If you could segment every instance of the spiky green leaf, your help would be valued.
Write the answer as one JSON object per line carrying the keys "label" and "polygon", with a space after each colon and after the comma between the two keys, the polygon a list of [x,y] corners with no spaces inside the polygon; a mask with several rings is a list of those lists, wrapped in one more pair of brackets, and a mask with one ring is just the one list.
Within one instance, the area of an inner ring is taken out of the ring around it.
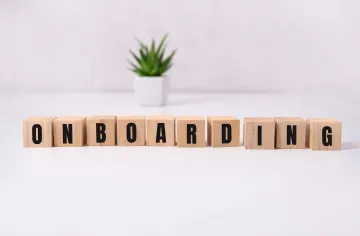
{"label": "spiky green leaf", "polygon": [[140,58],[131,50],[130,49],[130,53],[137,62],[139,65],[140,63]]}
{"label": "spiky green leaf", "polygon": [[157,49],[157,53],[159,56],[161,52],[165,42],[168,36],[168,34],[165,34],[165,35],[162,39]]}

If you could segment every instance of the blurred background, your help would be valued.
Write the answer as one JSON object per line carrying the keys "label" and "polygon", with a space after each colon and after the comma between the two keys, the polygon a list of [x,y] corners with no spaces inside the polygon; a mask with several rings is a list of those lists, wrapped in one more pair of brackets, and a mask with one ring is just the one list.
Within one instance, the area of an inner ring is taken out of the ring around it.
{"label": "blurred background", "polygon": [[359,87],[360,69],[360,0],[304,0],[300,1],[278,0],[117,0],[63,0],[59,1],[39,0],[0,0],[0,91],[35,92],[90,91],[132,91],[133,75],[128,69],[129,49],[137,49],[136,37],[147,42],[153,37],[159,40],[167,31],[169,35],[169,50],[178,48],[173,67],[169,73],[172,91],[215,92],[240,91],[287,91],[339,93],[357,95]]}

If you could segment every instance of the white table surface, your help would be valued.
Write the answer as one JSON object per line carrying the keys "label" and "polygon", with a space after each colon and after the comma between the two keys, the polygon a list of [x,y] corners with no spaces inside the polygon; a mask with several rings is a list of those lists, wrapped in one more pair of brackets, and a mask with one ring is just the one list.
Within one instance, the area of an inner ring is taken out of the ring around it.
{"label": "white table surface", "polygon": [[[335,97],[282,94],[177,94],[170,96],[169,106],[160,108],[139,108],[130,94],[100,94],[85,93],[81,94],[0,94],[0,115],[0,235],[6,236],[19,235],[29,236],[78,235],[168,236],[173,235],[195,236],[284,235],[288,236],[321,235],[360,235],[360,101]],[[26,149],[22,148],[22,134],[21,121],[28,116],[49,115],[93,115],[97,114],[132,115],[235,115],[243,120],[243,116],[288,116],[338,118],[343,121],[343,150],[332,152],[316,152],[308,150],[246,150],[242,147],[218,149],[211,148],[187,149],[172,147],[101,147]]]}

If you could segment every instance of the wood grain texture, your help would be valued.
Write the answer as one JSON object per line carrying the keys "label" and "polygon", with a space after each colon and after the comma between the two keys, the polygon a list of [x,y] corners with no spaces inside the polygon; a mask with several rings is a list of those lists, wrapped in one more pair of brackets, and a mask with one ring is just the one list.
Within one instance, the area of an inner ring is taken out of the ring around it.
{"label": "wood grain texture", "polygon": [[303,118],[297,117],[274,117],[276,127],[275,130],[275,144],[276,142],[275,148],[280,149],[306,149],[306,122]]}
{"label": "wood grain texture", "polygon": [[[273,118],[267,118],[246,117],[244,120],[244,143],[245,149],[275,149],[275,122]],[[261,134],[259,137],[259,126],[261,129]]]}
{"label": "wood grain texture", "polygon": [[[54,141],[54,147],[78,147],[83,146],[86,142],[86,117],[68,116],[63,117],[58,117],[53,121]],[[70,140],[63,137],[65,133],[69,134],[64,136],[73,138]]]}
{"label": "wood grain texture", "polygon": [[[175,146],[175,117],[171,116],[148,116],[146,119],[146,129],[147,145],[150,146]],[[161,139],[157,139],[157,135],[158,137],[160,133]],[[166,138],[164,143],[164,137]]]}
{"label": "wood grain texture", "polygon": [[[117,145],[120,146],[142,146],[146,145],[146,140],[145,135],[146,131],[145,126],[145,121],[146,117],[144,116],[118,116],[117,119]],[[135,137],[134,134],[134,130],[135,132]]]}
{"label": "wood grain texture", "polygon": [[25,120],[24,119],[22,124],[23,134],[23,146],[27,148],[32,147],[53,147],[53,120],[57,117],[29,117],[29,118]]}
{"label": "wood grain texture", "polygon": [[104,115],[100,116],[96,115],[97,116],[90,116],[86,118],[86,136],[87,134],[86,142],[88,146],[115,146],[116,144],[116,116],[114,115]]}
{"label": "wood grain texture", "polygon": [[[176,117],[176,124],[177,146],[179,147],[204,147],[206,146],[205,129],[205,117],[197,116],[185,116],[181,117]],[[189,134],[193,134],[194,135],[189,135]]]}
{"label": "wood grain texture", "polygon": [[336,119],[316,118],[310,118],[306,120],[307,138],[306,143],[307,147],[313,150],[329,150],[327,151],[336,150],[341,150],[342,142],[342,122]]}
{"label": "wood grain texture", "polygon": [[[207,116],[207,145],[214,147],[235,147],[240,146],[240,121],[238,118],[230,116]],[[230,137],[228,131],[229,127],[230,125],[231,133]],[[225,140],[223,140],[223,131],[225,136]],[[230,139],[231,136],[231,141]]]}

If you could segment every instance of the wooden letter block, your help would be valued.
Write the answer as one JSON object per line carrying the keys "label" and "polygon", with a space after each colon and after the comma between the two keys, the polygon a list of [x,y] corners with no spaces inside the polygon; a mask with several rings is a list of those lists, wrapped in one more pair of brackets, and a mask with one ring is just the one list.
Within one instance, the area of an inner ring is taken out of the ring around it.
{"label": "wooden letter block", "polygon": [[146,130],[147,144],[149,146],[175,146],[175,121],[174,117],[170,116],[151,116],[147,117],[147,125]]}
{"label": "wooden letter block", "polygon": [[115,146],[116,144],[116,116],[113,116],[109,115],[107,116],[91,116],[86,118],[86,130],[87,136],[86,140],[88,146]]}
{"label": "wooden letter block", "polygon": [[209,116],[207,119],[207,141],[209,146],[216,147],[235,147],[240,146],[240,120],[235,117],[227,116]]}
{"label": "wooden letter block", "polygon": [[308,147],[313,150],[341,150],[342,140],[341,138],[342,134],[342,122],[335,119],[323,119],[316,118],[312,119],[306,119],[306,126],[307,138],[306,142]]}
{"label": "wooden letter block", "polygon": [[53,145],[53,130],[52,126],[53,124],[53,120],[57,117],[31,117],[23,121],[23,146],[27,148],[30,147],[52,147]]}
{"label": "wooden letter block", "polygon": [[54,147],[79,147],[84,145],[86,137],[85,117],[72,117],[60,117],[56,118],[53,122],[54,140]]}
{"label": "wooden letter block", "polygon": [[245,149],[275,149],[275,122],[273,118],[244,118],[244,143]]}
{"label": "wooden letter block", "polygon": [[118,146],[145,146],[146,142],[145,137],[145,117],[143,116],[118,116],[117,119],[117,142]]}
{"label": "wooden letter block", "polygon": [[203,117],[194,117],[188,116],[190,117],[177,117],[176,119],[177,145],[179,147],[204,147],[206,146],[205,137],[205,118]]}
{"label": "wooden letter block", "polygon": [[276,138],[275,136],[276,144],[276,149],[306,149],[306,122],[304,119],[296,117],[288,117],[290,118],[282,117],[278,117],[274,118],[276,126],[275,130]]}

